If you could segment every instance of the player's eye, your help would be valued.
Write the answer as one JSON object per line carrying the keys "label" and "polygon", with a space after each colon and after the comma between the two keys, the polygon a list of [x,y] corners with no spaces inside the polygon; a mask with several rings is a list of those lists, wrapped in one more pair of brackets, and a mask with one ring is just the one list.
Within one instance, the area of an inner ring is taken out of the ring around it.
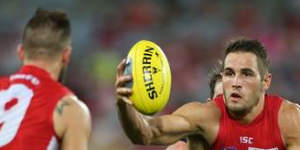
{"label": "player's eye", "polygon": [[244,76],[250,76],[251,74],[247,72],[242,74],[244,74]]}
{"label": "player's eye", "polygon": [[225,76],[234,76],[234,72],[231,70],[225,70],[224,73]]}
{"label": "player's eye", "polygon": [[255,74],[251,71],[245,70],[246,71],[242,71],[242,74],[247,77],[255,76],[253,75]]}

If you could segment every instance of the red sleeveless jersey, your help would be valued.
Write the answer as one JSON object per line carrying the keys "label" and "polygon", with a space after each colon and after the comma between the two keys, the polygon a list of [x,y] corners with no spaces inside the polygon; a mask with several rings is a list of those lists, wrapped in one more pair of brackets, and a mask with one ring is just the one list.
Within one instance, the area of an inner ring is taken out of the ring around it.
{"label": "red sleeveless jersey", "polygon": [[59,148],[59,140],[56,135],[54,130],[52,114],[58,101],[64,96],[71,93],[69,90],[51,78],[49,73],[39,68],[32,66],[24,66],[19,72],[8,77],[0,79],[0,150],[53,150]]}
{"label": "red sleeveless jersey", "polygon": [[242,124],[235,120],[234,120],[229,116],[224,103],[223,96],[216,98],[215,101],[220,110],[222,114],[220,121],[219,133],[215,142],[212,147],[213,150],[286,150],[280,132],[278,122],[278,114],[280,106],[283,100],[279,97],[275,96],[271,96],[265,95],[265,101],[264,108],[261,114],[258,115],[251,123],[247,124]]}

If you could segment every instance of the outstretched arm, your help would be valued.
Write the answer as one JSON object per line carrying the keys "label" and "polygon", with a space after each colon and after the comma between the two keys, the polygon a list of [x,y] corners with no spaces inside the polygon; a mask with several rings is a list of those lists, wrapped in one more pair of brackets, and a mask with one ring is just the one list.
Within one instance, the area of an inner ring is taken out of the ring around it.
{"label": "outstretched arm", "polygon": [[189,134],[198,132],[198,127],[193,122],[189,120],[184,116],[176,114],[165,115],[157,117],[149,118],[141,114],[135,110],[133,106],[121,100],[119,100],[117,104],[119,112],[119,117],[124,130],[126,134],[131,140],[133,143],[147,145],[151,144],[160,145],[164,145],[173,143]]}
{"label": "outstretched arm", "polygon": [[123,71],[125,67],[125,59],[118,65],[117,72],[116,85],[117,105],[120,121],[125,132],[132,142],[136,144],[153,144],[160,145],[169,144],[173,143],[182,138],[190,134],[194,134],[199,133],[201,135],[202,129],[200,124],[205,123],[209,116],[210,115],[206,115],[205,111],[210,110],[203,105],[199,103],[190,103],[185,105],[181,107],[173,113],[169,115],[165,115],[157,117],[148,118],[138,112],[137,112],[129,98],[132,93],[131,89],[124,86],[126,82],[130,82],[132,77],[123,75]]}

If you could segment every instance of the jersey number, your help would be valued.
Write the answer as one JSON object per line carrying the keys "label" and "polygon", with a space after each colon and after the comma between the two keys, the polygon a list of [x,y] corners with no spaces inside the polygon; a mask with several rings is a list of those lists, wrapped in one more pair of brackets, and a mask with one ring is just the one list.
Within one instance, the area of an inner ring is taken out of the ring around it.
{"label": "jersey number", "polygon": [[9,87],[9,88],[5,90],[0,92],[0,147],[1,147],[11,142],[16,135],[17,132],[25,115],[27,109],[33,96],[33,91],[26,86],[22,84],[14,84]]}

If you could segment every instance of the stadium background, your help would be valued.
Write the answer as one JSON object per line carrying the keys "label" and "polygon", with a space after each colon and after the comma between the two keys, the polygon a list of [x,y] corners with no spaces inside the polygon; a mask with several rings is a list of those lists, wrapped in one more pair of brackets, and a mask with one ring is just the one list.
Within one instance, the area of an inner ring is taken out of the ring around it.
{"label": "stadium background", "polygon": [[164,113],[170,112],[185,102],[196,100],[204,100],[209,96],[208,81],[208,73],[222,55],[224,46],[229,39],[239,36],[245,36],[258,39],[264,43],[270,56],[273,79],[271,93],[276,93],[288,99],[299,100],[300,82],[300,0],[255,0],[251,1],[243,0],[236,1],[232,0],[136,0],[63,0],[28,0],[24,1],[10,0],[0,0],[0,75],[7,75],[17,70],[20,64],[16,54],[17,44],[21,41],[22,29],[37,7],[41,7],[49,9],[61,9],[66,11],[70,17],[72,26],[73,50],[72,59],[68,72],[67,84],[91,109],[93,120],[93,129],[90,150],[104,150],[157,150],[164,149],[164,147],[151,147],[133,146],[125,136],[119,125],[114,105],[115,101],[113,84],[115,79],[116,65],[126,54],[132,45],[139,40],[146,39],[156,42],[163,48],[170,62],[173,77],[171,99]]}

